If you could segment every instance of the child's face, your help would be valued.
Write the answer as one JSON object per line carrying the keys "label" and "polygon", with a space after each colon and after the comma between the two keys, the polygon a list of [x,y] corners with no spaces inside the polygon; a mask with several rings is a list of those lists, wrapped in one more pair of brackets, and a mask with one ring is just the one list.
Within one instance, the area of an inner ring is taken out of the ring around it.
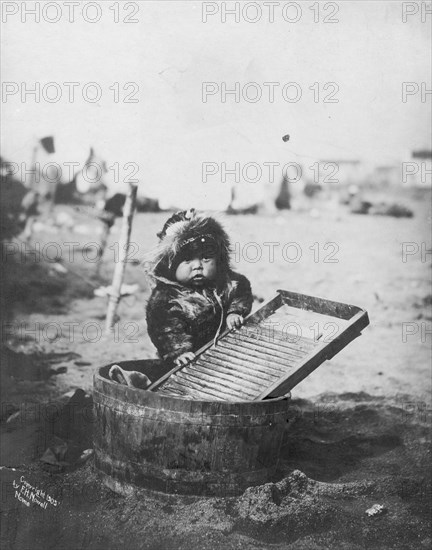
{"label": "child's face", "polygon": [[197,254],[195,254],[189,258],[187,258],[179,264],[176,270],[175,277],[178,282],[188,286],[199,287],[204,286],[207,281],[215,281],[217,274],[217,260],[213,257],[207,257]]}

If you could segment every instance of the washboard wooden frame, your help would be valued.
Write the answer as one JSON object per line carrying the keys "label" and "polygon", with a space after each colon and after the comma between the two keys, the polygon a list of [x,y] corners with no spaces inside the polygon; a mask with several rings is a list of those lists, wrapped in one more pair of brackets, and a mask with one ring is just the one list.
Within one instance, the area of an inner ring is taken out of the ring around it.
{"label": "washboard wooden frame", "polygon": [[[220,335],[215,346],[213,341],[209,342],[197,351],[195,360],[186,366],[177,366],[152,384],[147,390],[183,397],[199,399],[241,401],[252,401],[278,397],[286,394],[324,362],[330,359],[361,334],[362,330],[369,325],[369,319],[366,311],[356,306],[284,290],[278,290],[277,295],[247,317],[242,328],[235,332],[227,330]],[[273,330],[271,339],[262,332],[264,326],[275,313],[283,307],[291,312],[319,314],[326,318],[339,319],[342,324],[337,333],[330,341],[318,334],[312,339],[301,335],[288,340],[287,334],[279,330]],[[243,370],[243,383],[236,382],[236,367]],[[224,353],[228,364],[224,366]],[[231,371],[227,365],[232,362]],[[223,384],[218,391],[218,385]]]}

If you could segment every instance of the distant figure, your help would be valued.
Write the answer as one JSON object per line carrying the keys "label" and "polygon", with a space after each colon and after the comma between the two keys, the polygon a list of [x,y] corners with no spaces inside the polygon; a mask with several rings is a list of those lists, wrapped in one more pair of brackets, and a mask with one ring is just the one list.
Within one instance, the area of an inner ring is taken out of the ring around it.
{"label": "distant figure", "polygon": [[21,202],[21,211],[18,218],[21,225],[24,226],[23,237],[26,241],[30,241],[32,235],[34,222],[39,214],[39,210],[38,208],[40,201],[40,197],[37,191],[30,190],[23,198]]}
{"label": "distant figure", "polygon": [[289,187],[289,179],[287,174],[285,174],[282,180],[279,193],[275,201],[275,205],[278,210],[289,209],[291,208],[291,195]]}
{"label": "distant figure", "polygon": [[322,186],[318,183],[311,182],[307,182],[304,187],[304,188],[303,192],[306,197],[311,198],[312,198],[317,195],[322,191]]}
{"label": "distant figure", "polygon": [[156,284],[148,303],[147,314],[148,333],[163,360],[173,362],[179,366],[193,360],[196,351],[226,328],[231,329],[240,328],[244,317],[250,313],[253,299],[250,283],[246,277],[231,270],[229,260],[230,240],[220,223],[214,218],[196,214],[194,210],[176,212],[167,222],[159,234],[160,241],[155,253],[151,272]]}
{"label": "distant figure", "polygon": [[110,213],[115,217],[121,217],[123,214],[123,209],[126,199],[126,195],[122,193],[117,193],[105,201],[104,211]]}
{"label": "distant figure", "polygon": [[[126,199],[126,195],[122,193],[117,193],[106,200],[103,209],[105,218],[111,216],[111,224],[115,222],[115,218],[123,216],[123,210]],[[138,212],[160,212],[158,200],[145,197],[139,197],[136,201],[136,208]]]}

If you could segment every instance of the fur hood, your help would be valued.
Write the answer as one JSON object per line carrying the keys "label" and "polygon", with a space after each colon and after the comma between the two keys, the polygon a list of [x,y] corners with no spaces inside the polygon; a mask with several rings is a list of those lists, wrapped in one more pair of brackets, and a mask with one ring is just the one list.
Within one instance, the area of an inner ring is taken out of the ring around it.
{"label": "fur hood", "polygon": [[166,283],[175,283],[172,273],[172,269],[185,246],[196,243],[202,246],[202,250],[211,250],[212,254],[216,255],[218,264],[218,278],[225,279],[230,269],[230,240],[220,222],[214,217],[196,213],[194,209],[187,211],[179,211],[168,219],[158,236],[160,240],[156,248],[150,253],[149,258],[151,266],[147,273],[157,280],[161,280]]}

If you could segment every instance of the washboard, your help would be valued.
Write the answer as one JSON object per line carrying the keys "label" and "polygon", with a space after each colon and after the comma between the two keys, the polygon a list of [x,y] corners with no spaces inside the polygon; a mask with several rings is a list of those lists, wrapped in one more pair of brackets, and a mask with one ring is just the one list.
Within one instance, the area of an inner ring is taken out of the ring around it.
{"label": "washboard", "polygon": [[355,306],[278,289],[276,296],[246,318],[240,330],[222,332],[216,343],[210,342],[198,350],[194,361],[185,366],[176,367],[147,388],[162,394],[181,398],[214,401],[253,401],[271,397],[283,396],[325,361],[330,359],[360,334],[369,323],[367,312]]}

